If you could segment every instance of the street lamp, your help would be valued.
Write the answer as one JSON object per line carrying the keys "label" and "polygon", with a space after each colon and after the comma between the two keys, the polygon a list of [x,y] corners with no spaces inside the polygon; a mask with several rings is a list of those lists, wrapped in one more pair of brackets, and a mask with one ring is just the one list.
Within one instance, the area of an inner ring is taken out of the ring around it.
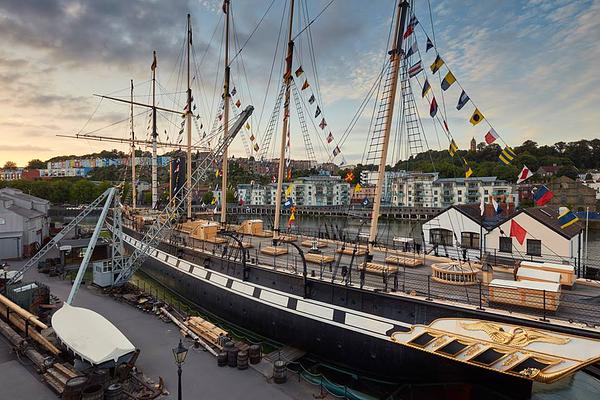
{"label": "street lamp", "polygon": [[187,354],[188,350],[183,344],[181,338],[177,347],[177,348],[172,349],[175,360],[178,367],[178,399],[181,400],[182,398],[181,380],[182,370],[181,366],[185,361]]}

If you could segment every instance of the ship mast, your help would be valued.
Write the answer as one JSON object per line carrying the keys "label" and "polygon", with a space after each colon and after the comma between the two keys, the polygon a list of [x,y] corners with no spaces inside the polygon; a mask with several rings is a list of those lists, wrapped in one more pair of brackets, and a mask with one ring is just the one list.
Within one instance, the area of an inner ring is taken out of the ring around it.
{"label": "ship mast", "polygon": [[[229,91],[230,77],[229,54],[229,12],[230,0],[224,0],[223,6],[223,10],[226,14],[225,19],[225,32],[224,77],[224,85],[223,100],[224,104],[223,121],[223,137],[228,136],[229,124],[229,101],[230,95]],[[226,147],[223,152],[222,167],[221,200],[221,212],[220,221],[222,225],[226,224],[227,193],[228,175],[228,151]]]}
{"label": "ship mast", "polygon": [[156,74],[157,62],[156,51],[153,51],[153,62],[151,67],[152,73],[152,172],[151,182],[152,198],[152,209],[156,209],[158,200],[158,191],[157,168],[157,139],[158,135],[157,128],[157,112],[155,98]]}
{"label": "ship mast", "polygon": [[130,97],[131,101],[130,116],[131,140],[131,173],[132,197],[132,208],[135,209],[137,204],[136,171],[136,167],[135,144],[134,123],[133,102],[133,92],[134,90],[133,79],[131,80]]}
{"label": "ship mast", "polygon": [[288,128],[289,116],[290,91],[293,55],[294,42],[292,40],[292,34],[294,7],[294,0],[290,0],[290,11],[288,37],[288,42],[286,59],[286,67],[284,75],[285,90],[284,113],[280,147],[278,170],[278,175],[276,195],[275,206],[275,212],[273,230],[273,237],[274,241],[279,238],[281,205],[284,174],[286,140]]}
{"label": "ship mast", "polygon": [[380,214],[380,210],[382,193],[385,176],[385,171],[389,142],[393,119],[394,106],[398,81],[398,75],[402,54],[402,42],[405,23],[409,5],[407,1],[401,0],[398,6],[396,17],[395,28],[392,48],[390,52],[390,68],[392,68],[390,92],[387,97],[386,109],[388,110],[385,121],[382,151],[378,169],[378,176],[373,205],[369,239],[369,250],[375,244],[378,231],[378,221]]}
{"label": "ship mast", "polygon": [[191,88],[190,67],[190,50],[192,39],[192,35],[191,18],[190,14],[187,14],[187,90],[187,110],[186,114],[187,134],[187,146],[186,169],[186,182],[187,204],[187,219],[192,220],[192,159],[192,131],[191,122],[192,112],[191,108],[192,98]]}

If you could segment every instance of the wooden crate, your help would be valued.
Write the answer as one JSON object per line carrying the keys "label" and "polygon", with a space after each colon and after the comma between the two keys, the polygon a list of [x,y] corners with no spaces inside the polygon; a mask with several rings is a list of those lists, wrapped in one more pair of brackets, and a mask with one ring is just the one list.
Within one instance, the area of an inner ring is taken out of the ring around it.
{"label": "wooden crate", "polygon": [[221,338],[227,336],[228,332],[209,322],[200,317],[191,317],[184,323],[187,327],[200,337],[212,345],[222,350],[222,342]]}
{"label": "wooden crate", "polygon": [[305,253],[305,258],[307,262],[317,264],[324,264],[333,263],[335,259],[334,260],[334,256],[325,255],[321,254],[309,253]]}
{"label": "wooden crate", "polygon": [[292,234],[280,234],[278,238],[279,241],[282,242],[293,242],[297,240],[297,236]]}
{"label": "wooden crate", "polygon": [[524,307],[556,311],[559,305],[560,299],[560,285],[554,283],[526,281],[512,281],[508,280],[494,279],[489,283],[489,301],[499,303],[515,305]]}
{"label": "wooden crate", "polygon": [[247,220],[243,221],[237,231],[244,234],[253,235],[258,235],[258,236],[262,235],[264,231],[263,228],[263,221],[259,219],[255,219],[251,220]]}
{"label": "wooden crate", "polygon": [[517,273],[517,281],[527,281],[548,282],[560,284],[561,280],[561,274],[559,273],[524,267],[519,267]]}
{"label": "wooden crate", "polygon": [[576,280],[576,277],[574,267],[570,265],[556,264],[544,262],[540,262],[526,261],[525,260],[520,262],[520,267],[524,267],[528,268],[537,269],[544,271],[559,273],[561,276],[560,283],[565,286],[572,287]]}

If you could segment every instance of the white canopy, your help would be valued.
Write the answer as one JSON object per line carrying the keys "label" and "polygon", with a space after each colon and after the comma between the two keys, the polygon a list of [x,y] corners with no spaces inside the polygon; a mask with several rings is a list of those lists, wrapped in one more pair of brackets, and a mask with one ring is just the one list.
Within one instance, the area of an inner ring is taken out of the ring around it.
{"label": "white canopy", "polygon": [[71,306],[65,303],[63,307],[54,313],[52,317],[52,325],[58,337],[65,346],[83,359],[95,365],[110,361],[116,362],[119,358],[135,351],[134,345],[109,321],[101,315],[89,309]]}

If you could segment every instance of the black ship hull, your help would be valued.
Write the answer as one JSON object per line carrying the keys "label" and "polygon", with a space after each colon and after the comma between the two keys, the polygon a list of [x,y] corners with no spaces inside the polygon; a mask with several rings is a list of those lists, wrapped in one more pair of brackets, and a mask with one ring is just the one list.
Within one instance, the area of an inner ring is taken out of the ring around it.
{"label": "black ship hull", "polygon": [[[395,331],[409,331],[412,324],[427,324],[437,318],[450,316],[461,317],[466,313],[430,304],[394,299],[382,293],[372,293],[352,287],[341,287],[323,282],[311,282],[310,293],[313,308],[299,312],[303,290],[302,278],[281,272],[252,268],[246,281],[254,290],[239,293],[233,280],[225,278],[221,286],[210,283],[217,277],[228,276],[242,280],[243,270],[241,263],[198,252],[182,251],[168,245],[162,245],[160,249],[169,254],[164,262],[160,257],[150,257],[143,263],[143,272],[199,307],[229,322],[279,342],[302,349],[323,359],[370,376],[398,382],[427,383],[464,383],[481,384],[509,394],[511,398],[527,398],[531,391],[531,381],[459,363],[394,343],[388,337]],[[267,288],[289,294],[290,298],[282,299],[273,298],[277,306],[264,300]],[[382,322],[370,321],[360,315],[378,315],[386,318],[389,325],[381,331]],[[330,316],[320,314],[319,303],[335,306]],[[202,268],[202,276],[194,276]],[[349,322],[351,314],[356,323]]]}

